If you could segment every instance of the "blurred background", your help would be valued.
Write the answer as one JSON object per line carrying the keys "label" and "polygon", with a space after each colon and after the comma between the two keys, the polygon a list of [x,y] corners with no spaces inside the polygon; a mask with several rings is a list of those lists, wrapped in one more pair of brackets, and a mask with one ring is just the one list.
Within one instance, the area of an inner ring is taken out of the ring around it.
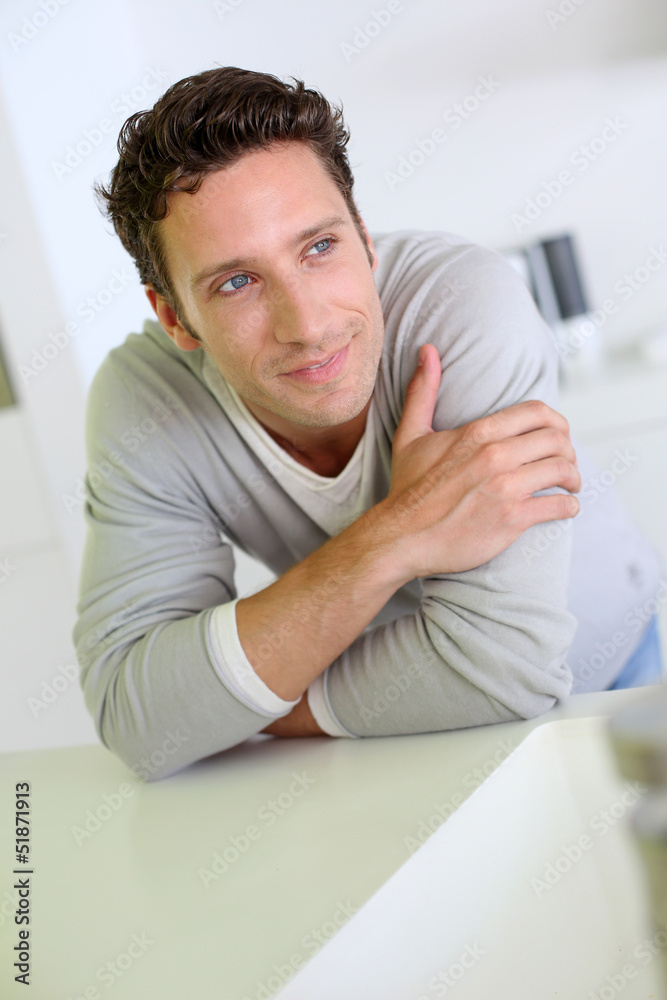
{"label": "blurred background", "polygon": [[[587,325],[568,337],[570,360],[589,359],[576,374],[563,377],[562,409],[603,470],[597,490],[614,487],[667,561],[667,345],[667,6],[659,0],[383,0],[367,4],[344,0],[117,0],[112,6],[77,0],[5,0],[0,9],[0,623],[2,640],[0,751],[97,741],[82,700],[71,639],[83,542],[84,412],[88,385],[107,352],[152,315],[133,265],[95,205],[91,187],[115,166],[117,134],[128,115],[151,106],[171,82],[222,64],[301,78],[342,107],[352,136],[348,149],[356,180],[354,196],[371,234],[405,228],[447,230],[503,252],[521,265],[521,248],[568,233],[573,239],[587,300]],[[239,554],[239,593],[271,578]],[[622,473],[611,469],[618,448],[633,456]],[[659,597],[664,635],[667,620]]]}

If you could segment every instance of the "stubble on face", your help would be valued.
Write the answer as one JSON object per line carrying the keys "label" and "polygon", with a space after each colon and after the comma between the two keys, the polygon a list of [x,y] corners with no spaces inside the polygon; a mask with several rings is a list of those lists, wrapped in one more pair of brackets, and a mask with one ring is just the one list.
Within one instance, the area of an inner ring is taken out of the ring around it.
{"label": "stubble on face", "polygon": [[[257,231],[256,246],[261,246],[265,218],[255,205],[263,198],[268,210],[269,234],[273,225],[278,233],[292,217],[323,218],[337,212],[350,220],[343,232],[347,261],[341,273],[342,286],[323,286],[323,309],[331,308],[331,321],[325,320],[319,341],[286,335],[262,340],[262,329],[270,329],[271,309],[277,306],[262,299],[253,310],[240,310],[224,331],[215,329],[215,322],[203,323],[195,307],[196,323],[189,321],[182,305],[178,315],[184,329],[199,342],[207,357],[256,415],[259,410],[302,428],[334,427],[355,419],[367,405],[374,389],[384,336],[384,320],[369,258],[370,250],[337,189],[311,151],[294,146],[289,150],[279,151],[272,164],[269,152],[247,154],[246,171],[206,178],[199,193],[207,199],[206,185],[211,181],[220,193],[217,223],[211,223],[210,214],[215,203],[208,196],[207,213],[201,214],[203,238],[215,246],[216,230],[226,238],[227,219],[223,217],[228,205],[242,204],[249,213],[249,230],[245,218],[236,212],[235,222],[241,244],[247,241],[247,232]],[[307,366],[348,346],[348,356],[344,371],[330,382],[310,385],[284,376],[286,372]],[[304,191],[314,190],[312,213],[300,210]],[[197,218],[197,200],[187,202],[191,220]],[[255,354],[247,349],[256,339],[261,348]],[[197,199],[198,195],[182,194],[178,198]],[[242,202],[247,190],[252,194],[249,202]]]}
{"label": "stubble on face", "polygon": [[296,387],[283,373],[296,369],[304,360],[303,352],[285,354],[260,366],[255,379],[249,379],[243,369],[235,370],[232,358],[221,374],[234,388],[253,412],[260,408],[302,427],[321,428],[338,426],[352,420],[360,414],[369,401],[374,389],[382,348],[384,329],[381,310],[370,335],[362,319],[350,318],[339,333],[332,333],[331,340],[320,344],[323,357],[348,347],[348,358],[345,370],[339,378],[323,385]]}

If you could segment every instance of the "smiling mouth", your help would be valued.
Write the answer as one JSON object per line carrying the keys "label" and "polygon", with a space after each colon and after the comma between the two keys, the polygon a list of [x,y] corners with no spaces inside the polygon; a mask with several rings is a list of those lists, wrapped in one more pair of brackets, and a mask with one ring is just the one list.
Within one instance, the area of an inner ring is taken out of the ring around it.
{"label": "smiling mouth", "polygon": [[286,373],[287,374],[293,374],[300,371],[305,371],[316,370],[328,366],[336,359],[343,349],[341,349],[323,361],[321,362],[305,366],[301,366]]}

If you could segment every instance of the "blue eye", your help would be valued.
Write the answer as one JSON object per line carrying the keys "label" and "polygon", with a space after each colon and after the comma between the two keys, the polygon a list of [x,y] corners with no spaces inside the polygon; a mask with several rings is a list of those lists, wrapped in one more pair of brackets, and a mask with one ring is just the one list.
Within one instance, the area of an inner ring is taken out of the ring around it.
{"label": "blue eye", "polygon": [[233,289],[242,288],[249,280],[247,275],[241,274],[237,274],[232,277],[225,282],[220,286],[220,290],[224,290],[226,285],[231,284]]}
{"label": "blue eye", "polygon": [[[217,292],[232,295],[237,291],[242,289],[255,281],[247,275],[243,273],[239,273],[228,279],[217,288]],[[338,242],[337,238],[325,238],[311,245],[306,252],[305,256],[324,256],[334,252],[334,245]]]}
{"label": "blue eye", "polygon": [[[328,249],[328,245],[332,242],[330,239],[326,239],[319,241],[313,245],[310,249],[313,250],[317,248],[324,248],[324,252]],[[321,250],[317,253],[322,252]]]}

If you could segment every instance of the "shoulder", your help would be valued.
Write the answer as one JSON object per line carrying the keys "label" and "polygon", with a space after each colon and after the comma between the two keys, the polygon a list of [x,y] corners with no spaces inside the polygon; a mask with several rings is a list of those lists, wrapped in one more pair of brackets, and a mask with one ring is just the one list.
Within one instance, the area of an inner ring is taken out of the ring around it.
{"label": "shoulder", "polygon": [[109,352],[95,374],[88,393],[89,404],[100,403],[109,406],[120,397],[124,404],[156,392],[166,392],[169,385],[177,386],[191,380],[194,374],[192,363],[188,364],[185,352],[180,352],[158,323],[146,319],[142,334],[132,333],[127,336],[124,342]]}
{"label": "shoulder", "polygon": [[427,231],[408,229],[387,233],[379,233],[372,236],[378,259],[378,266],[375,273],[376,283],[381,300],[391,301],[399,293],[415,293],[435,278],[448,270],[457,272],[459,276],[473,276],[497,264],[503,269],[509,267],[500,254],[463,236],[446,231]]}
{"label": "shoulder", "polygon": [[212,419],[219,418],[219,407],[199,375],[202,363],[200,351],[189,353],[180,351],[157,323],[147,319],[141,334],[129,334],[123,343],[109,352],[97,371],[89,388],[86,407],[86,440],[89,459],[113,453],[123,455],[126,463],[136,457],[137,465],[163,462],[163,468],[189,459]]}
{"label": "shoulder", "polygon": [[416,338],[421,333],[430,333],[423,328],[435,320],[444,338],[442,346],[462,332],[484,329],[492,322],[494,328],[512,326],[515,334],[537,324],[543,325],[528,285],[502,254],[457,234],[441,231],[402,230],[373,237],[378,259],[376,283],[385,321],[387,340],[393,350],[399,349],[407,333]]}
{"label": "shoulder", "polygon": [[378,287],[385,321],[382,389],[394,399],[393,409],[400,414],[407,384],[416,367],[418,350],[422,343],[434,343],[441,354],[443,378],[440,408],[446,426],[456,426],[524,398],[543,398],[552,403],[556,395],[557,358],[551,332],[541,316],[526,282],[500,253],[451,233],[408,230],[377,237],[380,278]]}
{"label": "shoulder", "polygon": [[187,353],[179,350],[156,321],[146,320],[142,334],[130,333],[123,343],[109,352],[97,371],[90,385],[87,401],[87,423],[110,424],[117,420],[126,424],[132,419],[144,416],[155,408],[180,409],[197,406],[197,400],[210,395],[201,380],[201,351]]}

